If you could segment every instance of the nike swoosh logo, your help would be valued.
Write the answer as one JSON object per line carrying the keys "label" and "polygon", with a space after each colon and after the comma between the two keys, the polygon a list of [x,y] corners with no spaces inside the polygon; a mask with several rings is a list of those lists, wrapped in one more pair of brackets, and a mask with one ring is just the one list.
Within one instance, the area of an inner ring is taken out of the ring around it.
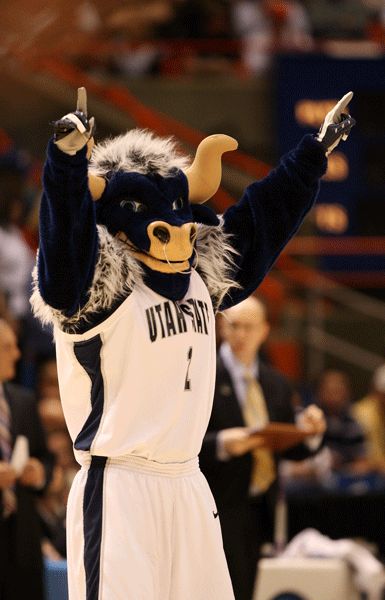
{"label": "nike swoosh logo", "polygon": [[213,510],[213,514],[214,518],[217,518],[218,516],[218,512],[214,512]]}

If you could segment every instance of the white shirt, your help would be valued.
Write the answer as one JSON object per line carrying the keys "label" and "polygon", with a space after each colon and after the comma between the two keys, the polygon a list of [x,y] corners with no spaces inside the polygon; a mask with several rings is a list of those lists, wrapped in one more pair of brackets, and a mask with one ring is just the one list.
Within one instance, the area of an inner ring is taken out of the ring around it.
{"label": "white shirt", "polygon": [[236,358],[227,342],[224,342],[220,347],[219,354],[222,361],[232,380],[236,396],[241,408],[244,406],[246,395],[246,391],[247,383],[245,378],[246,372],[256,379],[259,377],[259,365],[256,357],[251,366],[247,367]]}
{"label": "white shirt", "polygon": [[[251,366],[247,367],[236,358],[232,351],[230,346],[227,342],[223,342],[219,349],[219,355],[223,363],[231,378],[237,400],[241,408],[244,406],[246,398],[246,392],[247,382],[245,376],[246,372],[247,372],[257,379],[259,375],[259,365],[256,357]],[[219,430],[217,437],[217,460],[228,461],[231,457],[226,451],[224,447],[224,434]]]}
{"label": "white shirt", "polygon": [[59,382],[63,409],[68,428],[75,447],[77,460],[82,464],[83,453],[111,457],[134,455],[162,463],[185,462],[198,456],[211,413],[216,371],[215,322],[211,301],[207,288],[200,276],[193,270],[187,295],[179,302],[175,303],[158,294],[143,284],[136,285],[129,297],[102,323],[83,334],[69,334],[55,328]]}

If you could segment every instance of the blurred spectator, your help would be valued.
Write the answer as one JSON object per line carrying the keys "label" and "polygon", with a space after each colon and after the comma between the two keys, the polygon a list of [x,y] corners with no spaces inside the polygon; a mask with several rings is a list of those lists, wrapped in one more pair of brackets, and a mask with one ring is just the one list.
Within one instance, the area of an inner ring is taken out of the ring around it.
{"label": "blurred spectator", "polygon": [[[36,507],[36,496],[49,482],[52,471],[52,458],[47,449],[44,433],[37,413],[35,400],[28,390],[8,383],[14,377],[16,363],[20,356],[14,332],[6,322],[0,320],[0,467],[0,594],[1,600],[13,600],[24,598],[31,600],[43,600],[43,568],[40,542],[41,534]],[[18,465],[11,463],[12,453],[16,442],[20,445],[23,438],[27,441],[27,450],[22,457],[19,453]]]}
{"label": "blurred spectator", "polygon": [[367,29],[368,39],[380,45],[385,46],[385,5],[383,0],[361,0],[370,13],[370,16]]}
{"label": "blurred spectator", "polygon": [[311,26],[308,14],[301,1],[291,0],[265,0],[261,3],[266,13],[270,20],[275,42],[280,50],[302,50],[310,50],[312,46],[312,41]]}
{"label": "blurred spectator", "polygon": [[25,217],[21,226],[24,238],[26,242],[33,252],[35,254],[38,248],[39,240],[38,222],[40,206],[41,192],[41,188],[36,186],[32,176],[36,177],[36,171],[38,172],[38,176],[40,180],[41,168],[41,164],[40,162],[35,165],[35,170],[28,182],[28,189],[27,189]]}
{"label": "blurred spectator", "polygon": [[142,39],[150,37],[154,27],[171,19],[173,15],[173,4],[172,0],[132,0],[123,4],[118,4],[112,8],[104,21],[105,26],[110,30],[122,32],[132,39]]}
{"label": "blurred spectator", "polygon": [[370,468],[368,457],[366,439],[363,429],[353,416],[352,411],[353,402],[350,378],[344,371],[330,369],[323,372],[320,376],[316,385],[314,401],[324,411],[327,424],[324,440],[325,446],[330,450],[332,458],[331,468],[335,471],[354,473],[358,474],[367,472]]}
{"label": "blurred spectator", "polygon": [[20,228],[23,212],[23,196],[24,176],[20,166],[16,162],[8,164],[9,157],[0,157],[0,289],[6,296],[10,313],[17,320],[23,319],[29,311],[29,302],[31,273],[34,262],[33,253],[24,238]]}
{"label": "blurred spectator", "polygon": [[300,461],[283,460],[280,464],[280,474],[282,483],[286,494],[293,495],[301,495],[318,494],[321,489],[329,487],[332,480],[332,464],[333,458],[330,450],[325,445],[316,456]]}
{"label": "blurred spectator", "polygon": [[205,0],[174,0],[173,5],[173,17],[158,27],[158,32],[161,37],[169,39],[203,39],[207,37],[207,32],[206,28],[208,24],[209,18],[210,5],[219,5],[217,0],[210,3]]}
{"label": "blurred spectator", "polygon": [[241,38],[243,47],[243,59],[244,67],[250,72],[256,74],[262,72],[270,66],[275,50],[279,49],[309,51],[312,47],[312,39],[310,23],[307,13],[303,5],[296,1],[248,0],[234,0],[233,5],[233,26],[235,35]]}
{"label": "blurred spectator", "polygon": [[72,442],[68,433],[67,430],[59,429],[49,433],[47,437],[47,444],[49,449],[55,457],[55,464],[62,468],[65,481],[69,489],[76,474],[79,468],[78,464],[75,460],[72,446]]}
{"label": "blurred spectator", "polygon": [[58,422],[58,418],[52,418],[51,412],[48,416],[44,410],[43,415],[49,427],[47,438],[47,445],[55,459],[55,464],[52,481],[40,499],[38,505],[38,509],[41,521],[43,538],[42,546],[44,557],[53,560],[59,560],[66,557],[66,531],[65,522],[68,497],[73,480],[79,468],[74,458],[71,440],[64,424],[55,430],[53,426],[54,422]]}
{"label": "blurred spectator", "polygon": [[310,19],[314,37],[317,40],[361,40],[366,39],[368,26],[375,12],[372,6],[362,0],[325,0],[321,2],[318,0],[304,0],[304,4],[307,9]]}
{"label": "blurred spectator", "polygon": [[326,491],[366,492],[372,489],[383,488],[383,479],[376,474],[374,465],[368,452],[367,440],[364,430],[354,416],[354,406],[352,400],[351,384],[346,372],[331,369],[323,372],[318,379],[314,393],[313,399],[324,412],[326,417],[327,427],[324,438],[324,446],[317,456],[295,463],[287,460],[280,466],[286,492],[292,494],[316,493],[321,490]]}
{"label": "blurred spectator", "polygon": [[160,52],[158,45],[153,43],[157,27],[171,20],[173,16],[173,0],[132,0],[131,2],[116,6],[105,18],[103,23],[105,35],[110,39],[123,41],[132,45],[130,49],[123,50],[115,54],[112,60],[111,66],[113,70],[117,70],[121,75],[136,76],[156,72],[159,66]]}
{"label": "blurred spectator", "polygon": [[46,357],[41,357],[37,365],[37,380],[36,391],[38,402],[38,410],[45,429],[48,432],[59,430],[66,430],[66,425],[60,399],[60,395],[57,372],[56,359],[51,356]]}
{"label": "blurred spectator", "polygon": [[[60,422],[55,413],[53,419],[51,412],[47,415],[46,406],[43,411],[43,418],[48,425],[47,445],[55,459],[55,466],[52,480],[48,488],[39,500],[38,509],[41,521],[43,534],[42,548],[45,557],[52,560],[59,560],[66,557],[66,529],[65,522],[68,497],[73,480],[79,468],[74,458],[72,443],[64,423],[64,417],[58,429],[54,429],[54,424]],[[52,370],[52,375],[55,375],[56,362],[48,361],[48,371]]]}
{"label": "blurred spectator", "polygon": [[54,356],[41,356],[38,362],[37,379],[36,391],[37,393],[38,399],[47,398],[55,398],[60,399],[60,393],[58,379],[56,360]]}
{"label": "blurred spectator", "polygon": [[50,327],[42,327],[39,321],[29,312],[23,322],[23,325],[19,341],[22,352],[22,356],[21,363],[18,370],[18,381],[32,390],[36,390],[37,369],[42,356],[54,356],[53,334]]}
{"label": "blurred spectator", "polygon": [[[17,368],[16,381],[32,389],[34,388],[36,358],[38,354],[53,352],[52,333],[48,330],[43,331],[40,324],[32,315],[29,303],[29,298],[31,291],[31,273],[34,265],[38,234],[36,217],[39,207],[40,199],[37,193],[37,183],[31,179],[31,159],[24,151],[17,149],[6,133],[0,129],[0,316],[13,323],[18,335],[18,342],[22,352],[22,358]],[[35,168],[35,180],[38,167],[36,163]]]}
{"label": "blurred spectator", "polygon": [[[294,423],[293,391],[287,380],[279,373],[261,360],[259,350],[269,334],[269,326],[265,306],[253,296],[226,311],[222,321],[224,341],[219,350],[216,384],[212,414],[199,458],[202,470],[208,481],[214,496],[220,518],[225,552],[237,600],[251,600],[258,557],[262,543],[272,538],[273,520],[278,487],[277,474],[277,463],[283,456],[299,461],[312,453],[306,444],[301,444],[278,455],[266,448],[260,448],[258,436],[250,436],[250,427],[262,427],[269,421]],[[305,423],[315,407],[309,407],[302,415]],[[317,410],[317,425],[323,428],[324,420]],[[321,441],[315,439],[317,449]]]}
{"label": "blurred spectator", "polygon": [[375,370],[372,380],[371,389],[368,394],[354,405],[353,409],[353,413],[358,422],[362,425],[368,440],[368,456],[378,470],[385,473],[385,364]]}
{"label": "blurred spectator", "polygon": [[38,510],[41,521],[42,531],[42,545],[43,555],[50,560],[60,560],[66,557],[66,530],[65,526],[66,508],[68,498],[69,488],[66,481],[63,468],[59,465],[55,465],[51,482],[43,495],[38,502]]}
{"label": "blurred spectator", "polygon": [[62,470],[61,476],[68,491],[79,466],[75,460],[72,446],[72,442],[67,429],[60,399],[60,394],[57,371],[56,358],[50,355],[41,357],[38,362],[36,391],[38,402],[38,408],[41,419],[47,435],[47,444],[49,449],[55,458],[55,465]]}
{"label": "blurred spectator", "polygon": [[7,321],[7,322],[11,322],[12,320],[8,307],[8,303],[7,302],[5,293],[1,290],[0,291],[0,319],[3,319]]}
{"label": "blurred spectator", "polygon": [[[166,54],[163,58],[162,65],[162,72],[170,74],[182,73],[197,74],[220,74],[233,72],[238,68],[239,58],[239,49],[234,40],[230,3],[225,0],[214,0],[210,2],[203,0],[198,0],[191,2],[184,0],[175,0],[174,5],[174,18],[158,29],[158,35],[166,41]],[[185,40],[185,44],[180,43],[174,44],[179,40]]]}

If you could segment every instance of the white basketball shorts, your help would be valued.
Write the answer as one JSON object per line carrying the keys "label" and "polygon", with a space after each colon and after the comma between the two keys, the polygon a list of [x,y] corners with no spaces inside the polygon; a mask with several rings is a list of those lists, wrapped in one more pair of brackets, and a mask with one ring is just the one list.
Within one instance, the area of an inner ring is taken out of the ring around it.
{"label": "white basketball shorts", "polygon": [[94,456],[76,475],[71,489],[67,511],[67,551],[70,600],[235,600],[223,549],[219,519],[213,497],[196,459],[185,463],[162,464],[133,456],[110,458]]}

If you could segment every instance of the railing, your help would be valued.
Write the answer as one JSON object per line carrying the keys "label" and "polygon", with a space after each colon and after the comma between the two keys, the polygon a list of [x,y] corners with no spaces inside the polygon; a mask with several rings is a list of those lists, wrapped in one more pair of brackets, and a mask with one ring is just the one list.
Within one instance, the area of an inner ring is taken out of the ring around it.
{"label": "railing", "polygon": [[322,309],[322,299],[330,299],[339,305],[341,310],[345,311],[347,307],[356,313],[363,315],[369,330],[369,322],[377,321],[380,325],[378,328],[379,334],[385,341],[385,307],[384,303],[370,299],[365,295],[339,285],[333,289],[324,289],[315,287],[307,289],[307,321],[305,342],[308,348],[308,376],[311,380],[325,368],[325,359],[327,355],[334,357],[347,364],[365,371],[370,375],[376,367],[384,362],[384,355],[365,349],[357,344],[327,331],[325,321],[325,315]]}
{"label": "railing", "polygon": [[[325,368],[328,355],[349,366],[364,371],[367,375],[372,373],[376,367],[385,362],[385,302],[376,299],[341,284],[315,270],[300,263],[287,255],[283,255],[278,261],[277,266],[281,276],[283,275],[291,286],[295,285],[302,291],[305,302],[305,309],[303,317],[303,341],[306,350],[307,366],[307,379],[312,380]],[[364,319],[368,334],[365,340],[366,344],[371,344],[375,337],[379,344],[374,344],[374,348],[365,348],[355,341],[358,335],[357,326],[354,331],[350,331],[351,322],[355,322],[351,315],[358,315],[357,324],[360,320]],[[349,333],[348,338],[328,331],[327,323],[331,321],[330,312],[339,314],[347,320],[346,328]],[[296,245],[300,247],[301,240],[306,244],[306,238],[298,238]],[[382,282],[385,289],[385,273],[381,273]],[[332,302],[332,307],[325,307],[325,302]],[[334,254],[339,254],[338,244]],[[385,254],[385,244],[381,253]],[[354,249],[355,254],[359,253]]]}

